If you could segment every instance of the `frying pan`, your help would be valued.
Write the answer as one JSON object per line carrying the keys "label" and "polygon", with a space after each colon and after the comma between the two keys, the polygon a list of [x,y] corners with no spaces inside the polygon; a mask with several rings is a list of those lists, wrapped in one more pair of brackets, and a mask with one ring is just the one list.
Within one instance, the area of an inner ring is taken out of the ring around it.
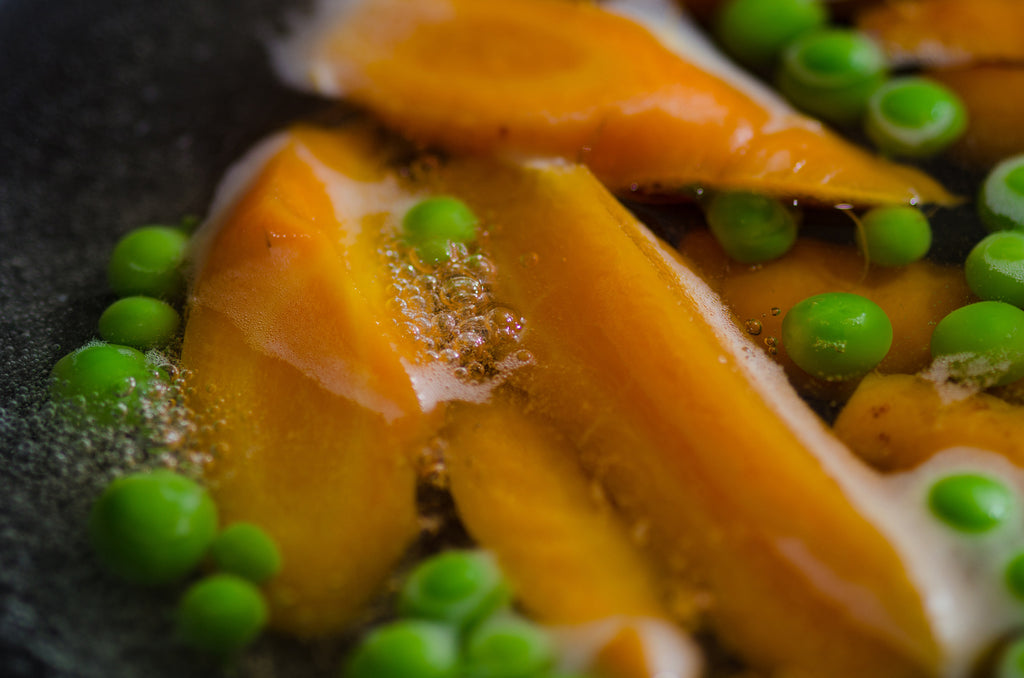
{"label": "frying pan", "polygon": [[[172,611],[180,589],[147,590],[126,585],[102,572],[91,557],[84,530],[90,505],[114,471],[107,456],[82,444],[74,431],[61,430],[46,410],[45,376],[61,356],[95,337],[95,321],[113,298],[105,283],[104,264],[119,235],[147,223],[174,223],[184,214],[203,214],[222,171],[257,139],[294,119],[324,108],[325,102],[289,91],[277,83],[267,63],[263,42],[281,28],[287,12],[302,9],[295,0],[178,0],[172,4],[131,0],[0,0],[0,676],[133,676],[222,676],[224,669],[186,650],[173,639]],[[307,644],[265,637],[246,660],[244,676],[336,675],[340,650],[338,644]],[[947,237],[939,257],[959,261],[980,230],[969,211],[946,210],[936,228]],[[648,219],[671,217],[671,212],[633,206]],[[976,184],[946,175],[947,183]]]}
{"label": "frying pan", "polygon": [[[106,287],[104,264],[118,236],[147,223],[176,223],[184,214],[203,214],[222,171],[258,138],[324,104],[284,89],[274,79],[265,56],[264,41],[276,32],[297,3],[274,0],[179,0],[170,4],[129,0],[0,0],[0,676],[220,676],[223,671],[174,641],[172,611],[180,589],[147,590],[124,585],[95,566],[84,532],[90,506],[112,472],[101,450],[90,451],[48,415],[45,404],[45,376],[61,356],[95,337],[98,314],[114,299]],[[336,672],[336,658],[314,647],[272,647],[287,641],[267,640],[243,672],[252,675],[324,675]]]}

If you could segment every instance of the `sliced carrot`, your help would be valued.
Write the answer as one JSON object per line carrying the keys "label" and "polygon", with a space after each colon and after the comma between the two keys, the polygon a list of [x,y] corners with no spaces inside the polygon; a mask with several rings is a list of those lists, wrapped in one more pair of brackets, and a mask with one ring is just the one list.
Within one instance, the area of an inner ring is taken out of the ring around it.
{"label": "sliced carrot", "polygon": [[865,472],[824,430],[782,380],[748,369],[754,348],[723,328],[728,322],[715,297],[673,259],[585,171],[554,166],[523,173],[494,167],[482,183],[478,165],[457,163],[445,168],[444,184],[478,207],[502,216],[490,230],[490,252],[497,265],[496,292],[524,315],[531,329],[527,345],[537,362],[511,375],[512,384],[527,394],[529,407],[555,426],[577,450],[586,468],[611,491],[617,506],[649,529],[652,546],[685,580],[708,586],[713,604],[710,613],[720,636],[759,666],[812,675],[826,665],[830,676],[915,676],[936,669],[943,660],[920,597],[892,543],[841,488]]}
{"label": "sliced carrot", "polygon": [[913,375],[873,375],[864,379],[837,419],[834,430],[859,456],[876,468],[885,471],[895,471],[913,468],[938,452],[954,446],[976,447],[1002,454],[1019,466],[1024,466],[1024,408],[1011,405],[997,397],[983,393],[971,395],[943,395],[933,382]]}
{"label": "sliced carrot", "polygon": [[[569,625],[558,634],[577,637],[569,646],[594,645],[594,650],[584,663],[608,678],[648,678],[662,669],[682,678],[700,676],[701,661],[696,647],[680,629],[671,627],[663,589],[649,554],[644,554],[631,537],[624,523],[580,466],[574,447],[555,429],[538,417],[525,414],[521,405],[498,397],[484,407],[459,408],[446,432],[446,458],[452,495],[463,523],[477,542],[494,552],[513,585],[517,601],[533,617],[546,624]],[[668,643],[674,650],[669,665],[658,666],[659,646]],[[660,633],[652,634],[647,626],[656,623]]]}
{"label": "sliced carrot", "polygon": [[935,325],[950,312],[969,302],[971,298],[961,267],[945,266],[922,260],[900,268],[868,267],[855,247],[802,239],[782,258],[756,266],[743,265],[727,259],[708,231],[701,229],[689,231],[679,245],[682,251],[695,262],[735,314],[738,328],[751,334],[754,341],[772,353],[801,391],[813,396],[845,399],[856,384],[830,384],[810,377],[791,361],[781,340],[781,327],[784,316],[793,305],[812,295],[828,292],[843,291],[865,296],[881,306],[892,322],[894,333],[892,348],[877,369],[885,373],[914,373],[927,367],[931,361],[930,340]]}
{"label": "sliced carrot", "polygon": [[1024,109],[1024,65],[987,65],[978,64],[963,67],[931,70],[928,75],[954,90],[962,99],[967,109],[969,124],[965,135],[950,149],[957,159],[976,167],[988,169],[1004,159],[1024,152],[1024,127],[1020,123],[1021,113]]}
{"label": "sliced carrot", "polygon": [[858,27],[876,38],[896,64],[920,64],[946,66],[976,61],[1024,61],[1024,4],[1016,0],[897,0],[868,8],[857,18]]}
{"label": "sliced carrot", "polygon": [[461,411],[447,432],[448,445],[445,455],[449,471],[451,491],[460,517],[472,536],[483,546],[495,552],[504,572],[511,578],[519,602],[538,620],[551,624],[578,624],[617,615],[665,617],[664,591],[659,591],[654,569],[632,541],[625,526],[580,466],[573,447],[557,430],[521,412],[517,407],[493,402],[485,407]]}
{"label": "sliced carrot", "polygon": [[[954,202],[953,197],[922,172],[872,156],[797,113],[761,88],[755,95],[748,85],[734,85],[669,49],[643,25],[585,2],[453,0],[358,0],[314,18],[309,32],[298,35],[281,60],[294,84],[356,101],[414,140],[463,152],[558,156],[586,163],[605,184],[618,191],[648,191],[680,195],[695,185],[751,190],[834,203]],[[673,36],[683,46],[693,42],[693,33]],[[672,20],[661,18],[659,29],[669,33]]]}
{"label": "sliced carrot", "polygon": [[[383,315],[383,285],[376,269],[376,231],[358,229],[360,219],[339,223],[330,197],[310,166],[306,147],[292,134],[227,214],[211,239],[191,294],[182,363],[189,374],[190,402],[216,453],[205,472],[225,524],[242,519],[259,524],[279,543],[284,569],[266,588],[275,627],[303,636],[337,631],[358,617],[368,599],[378,590],[417,532],[414,470],[402,453],[424,435],[424,416],[400,359],[412,351]],[[349,168],[351,176],[381,176],[363,160]],[[348,148],[333,137],[326,148]],[[352,135],[351,148],[359,148],[359,136]]]}

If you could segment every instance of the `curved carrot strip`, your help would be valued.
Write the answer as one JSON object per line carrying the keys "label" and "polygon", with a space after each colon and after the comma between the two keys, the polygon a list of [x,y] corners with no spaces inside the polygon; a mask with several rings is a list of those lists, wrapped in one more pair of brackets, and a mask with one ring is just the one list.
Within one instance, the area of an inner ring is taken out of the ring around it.
{"label": "curved carrot strip", "polygon": [[857,20],[858,27],[876,38],[896,64],[952,65],[975,61],[1024,61],[1024,5],[1018,0],[900,0],[881,4],[864,11]]}
{"label": "curved carrot strip", "polygon": [[740,89],[670,50],[642,25],[587,3],[540,0],[425,0],[413,3],[396,0],[357,0],[312,21],[310,33],[296,35],[280,62],[292,83],[359,102],[412,139],[462,152],[555,155],[586,163],[605,184],[618,191],[649,191],[673,194],[695,186],[744,189],[832,203],[954,202],[941,186],[919,171],[882,160],[855,147],[776,100]]}
{"label": "curved carrot strip", "polygon": [[[461,520],[478,543],[494,552],[513,585],[517,600],[531,616],[546,624],[569,625],[558,634],[568,636],[570,646],[595,645],[593,655],[586,663],[608,678],[647,678],[662,671],[681,678],[700,676],[701,663],[697,649],[679,629],[672,627],[665,601],[667,596],[651,562],[630,537],[625,525],[580,466],[575,449],[556,429],[525,413],[522,404],[496,397],[485,406],[455,409],[453,421],[445,430],[445,454],[453,499]],[[667,643],[676,655],[668,665],[659,665],[658,649]],[[652,624],[659,630],[653,637],[648,628]]]}
{"label": "curved carrot strip", "polygon": [[[189,373],[190,402],[216,453],[205,472],[225,524],[240,520],[258,523],[279,543],[284,569],[267,586],[273,626],[300,635],[317,635],[342,629],[359,615],[365,603],[376,593],[417,532],[414,467],[401,453],[424,435],[424,417],[400,358],[412,351],[381,317],[383,286],[376,273],[376,232],[359,232],[358,221],[339,223],[323,184],[315,176],[297,136],[292,135],[223,218],[210,239],[191,296],[181,364]],[[373,172],[357,164],[350,175]]]}
{"label": "curved carrot strip", "polygon": [[503,570],[512,580],[518,601],[537,619],[548,624],[575,624],[617,615],[664,617],[666,612],[653,569],[631,540],[624,524],[607,503],[593,493],[595,488],[575,458],[575,449],[554,429],[501,402],[459,412],[446,434],[449,443],[445,453],[451,490],[460,517],[474,539],[496,554]]}

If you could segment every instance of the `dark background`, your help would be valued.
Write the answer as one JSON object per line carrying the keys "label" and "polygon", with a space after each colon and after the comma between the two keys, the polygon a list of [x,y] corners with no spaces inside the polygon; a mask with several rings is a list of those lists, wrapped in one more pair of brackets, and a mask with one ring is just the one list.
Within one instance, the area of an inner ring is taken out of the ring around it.
{"label": "dark background", "polygon": [[[220,668],[194,655],[174,640],[171,612],[181,588],[146,590],[119,583],[96,568],[88,548],[84,528],[90,504],[132,443],[124,440],[94,441],[62,426],[45,403],[45,377],[58,358],[93,338],[99,313],[113,300],[105,285],[105,262],[118,236],[147,223],[176,223],[185,214],[203,215],[221,172],[257,139],[322,103],[282,89],[271,73],[263,46],[295,4],[268,0],[178,0],[168,3],[127,0],[0,0],[0,676],[198,676],[222,674]],[[336,658],[330,649],[293,646],[296,662],[282,671],[287,655],[269,639],[241,671],[248,675],[334,673]]]}

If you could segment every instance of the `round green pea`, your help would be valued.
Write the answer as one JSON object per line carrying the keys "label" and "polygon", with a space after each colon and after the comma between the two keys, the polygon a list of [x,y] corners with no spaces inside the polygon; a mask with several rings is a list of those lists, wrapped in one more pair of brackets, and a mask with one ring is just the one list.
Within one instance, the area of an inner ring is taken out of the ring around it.
{"label": "round green pea", "polygon": [[894,267],[907,265],[924,257],[930,248],[932,240],[932,231],[927,218],[919,209],[906,206],[888,206],[871,209],[861,217],[861,227],[857,233],[858,244],[863,254],[870,262],[878,265]]}
{"label": "round green pea", "polygon": [[514,615],[499,615],[485,620],[472,629],[465,642],[463,654],[462,671],[466,678],[529,678],[550,668],[555,658],[553,642],[547,633],[535,624]]}
{"label": "round green pea", "polygon": [[207,491],[190,479],[169,471],[155,471],[126,476],[112,481],[92,507],[89,523],[89,539],[100,561],[112,572],[132,582],[147,585],[158,585],[175,581],[196,567],[204,556],[216,532],[217,526],[217,510]]}
{"label": "round green pea", "polygon": [[453,678],[456,674],[459,656],[457,633],[450,626],[423,620],[400,620],[373,630],[364,638],[352,655],[343,673],[344,678]]}
{"label": "round green pea", "polygon": [[1024,307],[1024,232],[1016,231],[1000,231],[991,234],[979,242],[968,255],[965,264],[965,274],[967,282],[972,292],[982,299],[1006,302],[1018,307]]}
{"label": "round green pea", "polygon": [[761,263],[780,257],[791,249],[796,240],[798,227],[794,214],[779,201],[770,197],[744,192],[722,192],[714,195],[707,204],[705,214],[711,233],[731,258],[742,263]]}
{"label": "round green pea", "polygon": [[892,326],[885,312],[873,302],[859,295],[835,292],[812,296],[794,305],[784,317],[782,327],[782,342],[790,358],[803,370],[815,376],[829,380],[841,380],[859,376],[873,369],[886,355],[891,345],[893,336]]}
{"label": "round green pea", "polygon": [[484,551],[465,551],[451,550],[435,556],[418,566],[406,580],[399,598],[399,610],[403,615],[443,621],[459,627],[464,627],[487,616],[508,602],[509,594],[508,587],[493,557]]}
{"label": "round green pea", "polygon": [[980,533],[993,529],[1009,517],[1015,506],[1014,497],[1004,484],[987,476],[973,473],[961,473],[944,477],[933,484],[928,495],[928,503],[933,514],[949,526],[961,532]]}
{"label": "round green pea", "polygon": [[144,350],[166,345],[174,336],[180,324],[180,316],[174,308],[165,302],[151,297],[139,296],[132,296],[120,299],[112,304],[104,311],[99,320],[99,333],[104,340],[117,344],[122,344]]}
{"label": "round green pea", "polygon": [[51,372],[51,395],[56,400],[66,400],[79,398],[83,401],[86,413],[105,423],[112,423],[132,411],[157,378],[147,361],[145,355],[131,347],[111,344],[91,344],[67,354],[56,363]]}
{"label": "round green pea", "polygon": [[1024,552],[1020,552],[1007,563],[1004,572],[1004,577],[1007,588],[1015,597],[1024,601]]}
{"label": "round green pea", "polygon": [[890,155],[917,158],[926,158],[936,155],[962,136],[967,126],[966,109],[958,96],[952,91],[936,82],[920,77],[895,78],[880,86],[869,98],[865,118],[865,132],[877,148]]}
{"label": "round green pea", "polygon": [[121,297],[139,295],[165,299],[177,299],[184,289],[184,278],[181,270],[189,239],[188,235],[177,228],[164,226],[147,226],[133,230],[120,239],[113,251],[107,269],[108,281],[112,290]]}
{"label": "round green pea", "polygon": [[219,569],[242,577],[258,584],[270,579],[281,570],[281,557],[275,542],[262,528],[250,523],[238,522],[227,527],[214,539],[210,547],[210,556]]}
{"label": "round green pea", "polygon": [[406,239],[416,250],[421,259],[429,263],[435,264],[447,261],[450,257],[447,246],[451,242],[465,243],[475,239],[479,222],[473,211],[462,200],[449,196],[437,196],[423,200],[412,207],[403,217],[402,226]]}
{"label": "round green pea", "polygon": [[885,55],[875,43],[865,35],[851,30],[827,29],[808,33],[798,38],[783,51],[777,76],[777,87],[794,105],[808,113],[829,122],[846,125],[858,122],[866,108],[869,97],[886,80],[887,66]]}
{"label": "round green pea", "polygon": [[179,637],[192,647],[215,655],[224,656],[233,654],[250,644],[262,631],[267,621],[268,615],[267,605],[259,589],[246,579],[230,574],[221,573],[209,576],[192,585],[181,599],[177,612],[177,625]]}
{"label": "round green pea", "polygon": [[1005,160],[994,167],[987,176],[980,189],[978,201],[978,213],[983,223],[990,231],[1011,230],[1024,230],[1024,155],[1018,155]]}
{"label": "round green pea", "polygon": [[1018,639],[1008,645],[1001,653],[994,673],[993,678],[1024,678],[1024,639]]}
{"label": "round green pea", "polygon": [[745,65],[752,68],[770,68],[784,48],[800,35],[824,26],[828,17],[823,3],[819,0],[731,0],[723,5],[715,20],[714,33],[726,52]]}
{"label": "round green pea", "polygon": [[1024,377],[1024,310],[1003,302],[995,301],[982,301],[954,310],[939,322],[933,332],[931,343],[932,357],[946,362],[951,378],[979,383],[983,387],[1007,384]]}

